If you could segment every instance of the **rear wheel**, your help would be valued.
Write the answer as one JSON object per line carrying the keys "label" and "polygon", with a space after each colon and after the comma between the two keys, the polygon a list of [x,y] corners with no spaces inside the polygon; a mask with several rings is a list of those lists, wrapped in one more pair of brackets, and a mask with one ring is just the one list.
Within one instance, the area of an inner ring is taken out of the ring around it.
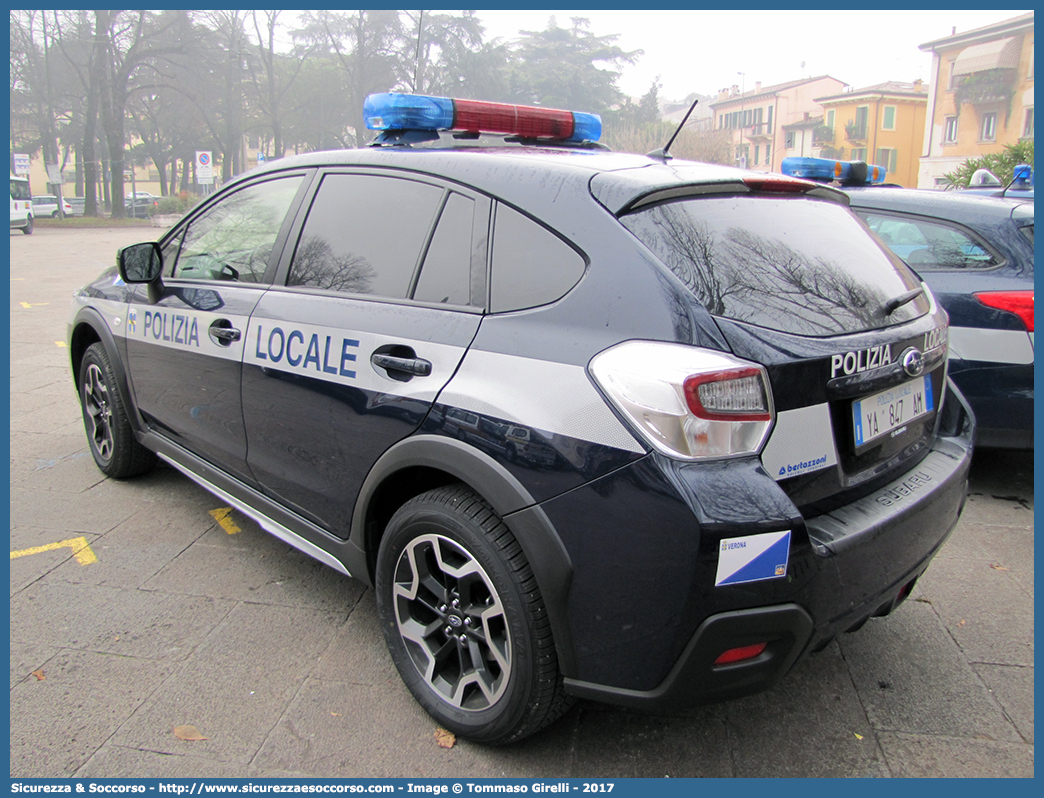
{"label": "rear wheel", "polygon": [[26,235],[31,235],[33,232],[33,218],[31,215],[27,217],[26,224],[21,228],[23,233]]}
{"label": "rear wheel", "polygon": [[376,578],[376,595],[383,631],[392,657],[403,680],[423,708],[444,727],[466,738],[489,744],[504,744],[528,736],[559,718],[572,703],[564,693],[547,614],[531,570],[521,548],[505,524],[479,496],[462,485],[434,489],[405,503],[390,520],[379,549]]}
{"label": "rear wheel", "polygon": [[110,477],[125,478],[148,472],[156,463],[156,455],[141,445],[136,439],[119,392],[109,357],[104,345],[99,342],[88,347],[80,366],[80,397],[85,429],[93,458],[101,471]]}

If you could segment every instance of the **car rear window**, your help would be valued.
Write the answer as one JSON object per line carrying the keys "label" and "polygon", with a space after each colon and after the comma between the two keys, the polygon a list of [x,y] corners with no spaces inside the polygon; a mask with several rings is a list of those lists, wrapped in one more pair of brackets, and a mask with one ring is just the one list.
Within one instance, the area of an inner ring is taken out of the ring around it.
{"label": "car rear window", "polygon": [[927,313],[930,306],[924,295],[885,315],[883,303],[920,285],[919,279],[897,258],[881,247],[847,208],[833,202],[802,197],[767,197],[759,194],[722,197],[697,197],[662,203],[621,218],[622,223],[660,258],[714,315],[780,331],[812,336],[823,336],[864,331],[907,321]]}

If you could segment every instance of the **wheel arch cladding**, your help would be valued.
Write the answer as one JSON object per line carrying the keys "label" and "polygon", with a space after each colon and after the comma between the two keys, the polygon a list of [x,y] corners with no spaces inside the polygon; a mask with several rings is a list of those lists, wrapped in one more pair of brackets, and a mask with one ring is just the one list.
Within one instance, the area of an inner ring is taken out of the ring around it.
{"label": "wheel arch cladding", "polygon": [[403,440],[391,447],[374,465],[362,486],[352,519],[350,540],[366,554],[367,574],[372,585],[377,553],[386,524],[397,508],[415,496],[432,488],[456,482],[465,484],[486,500],[508,527],[522,548],[535,577],[547,610],[562,671],[565,676],[573,675],[576,662],[567,610],[567,602],[573,574],[573,565],[557,531],[526,489],[508,470],[488,455],[461,441],[439,435],[417,435]]}

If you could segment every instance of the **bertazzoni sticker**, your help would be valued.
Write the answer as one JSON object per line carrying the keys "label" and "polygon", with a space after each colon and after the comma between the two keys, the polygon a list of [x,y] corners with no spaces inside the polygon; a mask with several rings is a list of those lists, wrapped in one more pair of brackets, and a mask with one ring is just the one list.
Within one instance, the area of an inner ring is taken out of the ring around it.
{"label": "bertazzoni sticker", "polygon": [[720,542],[718,565],[715,586],[729,585],[782,577],[786,576],[789,556],[790,530],[725,539]]}

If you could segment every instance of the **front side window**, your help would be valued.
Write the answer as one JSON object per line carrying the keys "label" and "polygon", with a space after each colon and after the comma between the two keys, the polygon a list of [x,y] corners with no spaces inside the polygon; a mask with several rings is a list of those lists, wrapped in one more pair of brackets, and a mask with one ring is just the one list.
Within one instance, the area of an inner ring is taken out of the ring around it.
{"label": "front side window", "polygon": [[955,226],[931,220],[857,210],[856,212],[894,253],[919,271],[942,271],[992,268],[999,265],[999,260],[988,248],[971,233]]}
{"label": "front side window", "polygon": [[914,288],[920,281],[899,261],[885,251],[846,207],[833,202],[799,197],[778,198],[759,194],[728,197],[704,197],[664,202],[623,217],[620,221],[670,269],[713,315],[800,335],[822,336],[870,330],[916,318],[927,312],[930,304],[923,296],[898,309],[890,317],[881,311],[884,302]]}
{"label": "front side window", "polygon": [[[183,236],[169,242],[164,249],[165,263],[168,256],[174,261],[172,275],[176,278],[232,281],[256,283],[263,282],[272,255],[272,251],[288,211],[303,181],[303,176],[298,175],[266,181],[237,190],[226,196],[189,222]],[[181,240],[180,252],[174,241]]]}
{"label": "front side window", "polygon": [[410,297],[416,271],[445,192],[437,186],[412,180],[363,174],[328,174],[324,178],[309,211],[291,265],[288,285],[399,299]]}

